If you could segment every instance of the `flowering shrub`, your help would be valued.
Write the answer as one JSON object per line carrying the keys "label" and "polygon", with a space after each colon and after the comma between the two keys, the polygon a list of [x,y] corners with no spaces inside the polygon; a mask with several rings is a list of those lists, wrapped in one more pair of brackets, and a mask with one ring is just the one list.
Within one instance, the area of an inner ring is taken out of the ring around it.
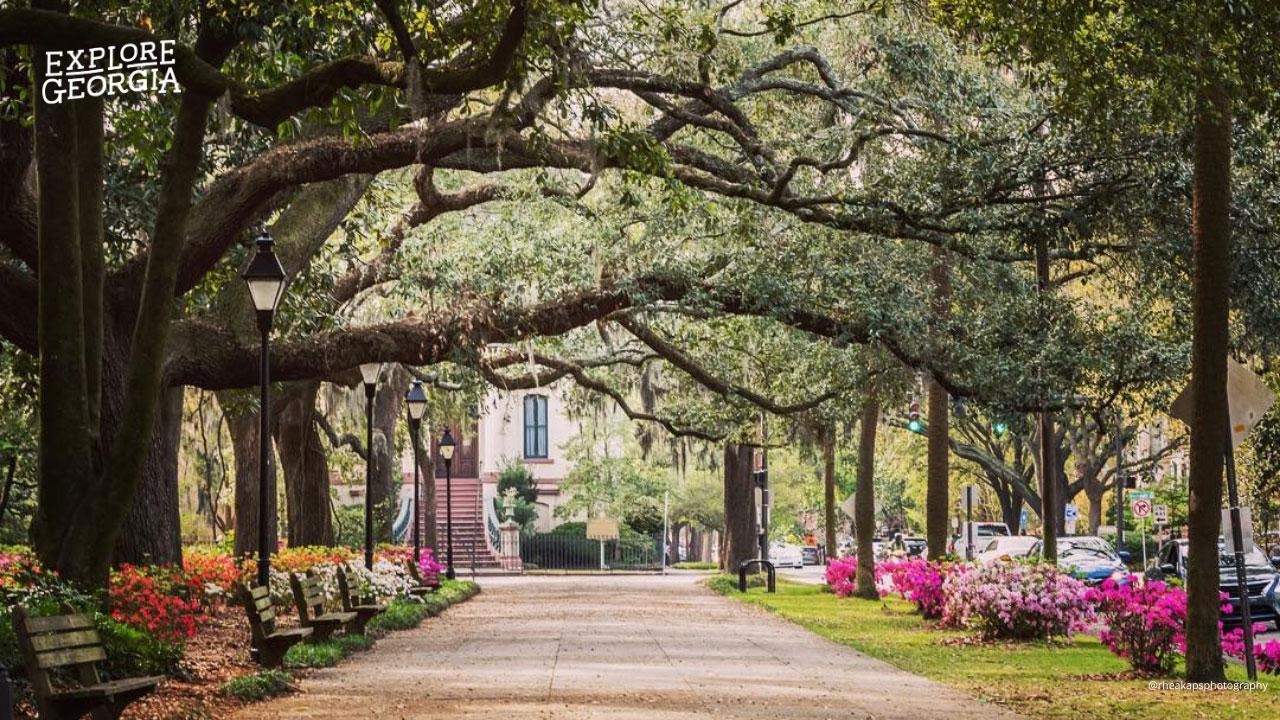
{"label": "flowering shrub", "polygon": [[855,580],[857,569],[857,558],[853,555],[833,560],[829,563],[825,571],[825,580],[828,586],[834,591],[837,596],[842,598],[849,597],[855,591]]}
{"label": "flowering shrub", "polygon": [[943,617],[945,598],[943,591],[944,581],[949,575],[963,573],[969,566],[952,563],[931,562],[919,557],[881,562],[877,567],[877,586],[882,597],[896,591],[903,598],[917,603],[923,617],[931,620]]}
{"label": "flowering shrub", "polygon": [[112,619],[145,630],[163,642],[178,643],[195,635],[199,625],[204,619],[201,602],[204,592],[203,586],[196,582],[178,566],[138,566],[126,564],[111,573],[108,598]]}
{"label": "flowering shrub", "polygon": [[1255,655],[1257,662],[1258,669],[1262,672],[1270,674],[1280,675],[1280,641],[1273,640],[1255,647]]}
{"label": "flowering shrub", "polygon": [[445,566],[436,560],[434,556],[431,548],[422,548],[419,558],[419,572],[423,581],[428,585],[435,585],[439,583],[440,577],[445,570]]}
{"label": "flowering shrub", "polygon": [[975,629],[987,638],[1032,639],[1047,639],[1055,637],[1068,637],[1091,616],[1091,609],[1086,600],[1086,587],[1079,581],[1048,564],[1002,564],[974,568],[970,571],[951,574],[944,580],[942,590],[946,597],[943,616],[944,623]]}
{"label": "flowering shrub", "polygon": [[215,598],[227,598],[233,595],[235,585],[243,580],[242,570],[230,555],[212,548],[188,548],[183,551],[183,568],[192,583],[202,588],[202,600],[208,610]]}
{"label": "flowering shrub", "polygon": [[334,564],[358,559],[357,553],[345,547],[301,546],[283,548],[271,558],[272,569],[279,569],[282,573],[304,572],[316,566],[323,564]]}
{"label": "flowering shrub", "polygon": [[1151,581],[1139,586],[1137,577],[1131,576],[1126,584],[1108,578],[1097,588],[1087,591],[1086,599],[1095,606],[1098,617],[1107,625],[1099,634],[1099,639],[1116,655],[1129,661],[1132,668],[1143,671],[1169,673],[1172,669],[1178,653],[1185,648],[1185,625],[1187,610],[1187,598],[1184,590],[1159,581]]}

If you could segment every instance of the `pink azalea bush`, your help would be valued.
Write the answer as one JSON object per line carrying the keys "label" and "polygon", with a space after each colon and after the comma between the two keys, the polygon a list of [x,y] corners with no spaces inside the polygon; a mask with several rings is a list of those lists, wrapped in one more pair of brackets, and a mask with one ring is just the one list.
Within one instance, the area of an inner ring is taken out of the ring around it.
{"label": "pink azalea bush", "polygon": [[431,548],[422,548],[419,557],[419,571],[423,581],[429,585],[438,584],[440,576],[445,570],[445,566],[436,560],[434,556]]}
{"label": "pink azalea bush", "polygon": [[1273,640],[1255,647],[1255,655],[1257,662],[1258,669],[1262,672],[1270,674],[1280,675],[1280,641]]}
{"label": "pink azalea bush", "polygon": [[919,557],[912,557],[907,559],[886,561],[877,565],[876,571],[878,588],[882,597],[896,591],[902,598],[916,603],[923,617],[930,619],[942,618],[945,602],[943,588],[946,578],[950,575],[963,573],[969,566],[952,563],[931,562]]}
{"label": "pink azalea bush", "polygon": [[827,584],[837,596],[842,598],[849,597],[855,590],[855,579],[858,565],[856,556],[850,556],[834,559],[828,565],[825,571],[825,580]]}
{"label": "pink azalea bush", "polygon": [[1093,616],[1086,598],[1087,589],[1080,581],[1046,563],[1032,564],[1001,564],[977,567],[970,571],[950,574],[943,582],[942,592],[946,597],[943,613],[943,624],[974,629],[987,638],[1018,639],[1047,639],[1069,636]]}
{"label": "pink azalea bush", "polygon": [[1158,581],[1151,581],[1140,586],[1138,579],[1132,575],[1127,583],[1119,583],[1109,578],[1098,587],[1087,591],[1087,600],[1094,605],[1098,617],[1107,627],[1098,634],[1101,642],[1116,655],[1129,661],[1132,668],[1141,671],[1167,673],[1172,670],[1178,654],[1185,649],[1185,623],[1187,611],[1187,598],[1184,589]]}

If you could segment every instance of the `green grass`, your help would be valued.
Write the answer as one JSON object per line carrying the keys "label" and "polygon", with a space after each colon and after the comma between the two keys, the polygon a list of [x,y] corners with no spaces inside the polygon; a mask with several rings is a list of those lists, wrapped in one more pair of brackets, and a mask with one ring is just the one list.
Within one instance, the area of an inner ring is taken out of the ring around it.
{"label": "green grass", "polygon": [[334,638],[333,642],[343,651],[344,655],[349,655],[353,653],[367,650],[373,647],[375,643],[375,638],[365,634],[355,634],[353,635],[341,635]]}
{"label": "green grass", "polygon": [[[745,595],[736,591],[736,579],[720,576],[708,580],[708,586],[733,598],[769,610],[818,634],[911,672],[951,685],[981,700],[1005,706],[1034,719],[1114,718],[1162,720],[1255,718],[1272,716],[1280,695],[1280,678],[1261,676],[1267,691],[1201,691],[1152,689],[1147,679],[1117,679],[1129,666],[1111,653],[1096,638],[1081,634],[1070,644],[1027,643],[957,644],[971,637],[964,632],[931,629],[913,609],[912,605],[896,598],[874,601],[839,599],[819,586],[779,582],[776,595],[752,588]],[[1230,680],[1244,681],[1243,668],[1228,668]],[[1085,676],[1107,676],[1103,679],[1090,679]]]}
{"label": "green grass", "polygon": [[386,611],[372,618],[366,626],[366,631],[375,635],[383,635],[389,632],[415,628],[427,617],[432,613],[426,603],[403,599],[397,599],[389,603]]}
{"label": "green grass", "polygon": [[293,678],[285,670],[271,669],[235,678],[225,683],[221,689],[224,694],[245,701],[260,701],[290,692],[293,688]]}
{"label": "green grass", "polygon": [[688,570],[700,570],[705,571],[718,569],[718,564],[713,562],[699,561],[694,562],[677,562],[672,565],[673,569]]}
{"label": "green grass", "polygon": [[322,668],[334,666],[347,654],[342,645],[336,640],[327,640],[322,642],[310,643],[300,643],[289,648],[284,657],[285,666],[291,668]]}

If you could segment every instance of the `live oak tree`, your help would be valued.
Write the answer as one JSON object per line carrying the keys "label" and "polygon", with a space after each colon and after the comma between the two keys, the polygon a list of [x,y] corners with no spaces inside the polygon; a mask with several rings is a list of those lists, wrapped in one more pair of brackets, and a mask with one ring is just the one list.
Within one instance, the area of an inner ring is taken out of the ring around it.
{"label": "live oak tree", "polygon": [[1042,3],[975,0],[935,0],[939,14],[957,26],[977,33],[989,47],[1024,64],[1061,90],[1059,107],[1067,113],[1095,114],[1103,134],[1111,130],[1109,107],[1137,108],[1147,124],[1170,122],[1190,128],[1193,140],[1190,158],[1193,168],[1191,208],[1193,247],[1192,410],[1188,573],[1187,674],[1189,680],[1223,679],[1223,666],[1218,634],[1218,547],[1224,454],[1228,432],[1225,402],[1232,250],[1232,136],[1234,119],[1276,109],[1277,86],[1273,63],[1280,31],[1280,6],[1270,2],[1194,2],[1177,4],[1062,2],[1046,13]]}
{"label": "live oak tree", "polygon": [[[1071,235],[1079,217],[1103,215],[1130,186],[1129,159],[1064,128],[1033,134],[1043,110],[1032,93],[973,63],[940,33],[914,22],[811,7],[820,23],[786,21],[769,6],[592,10],[575,3],[478,1],[442,9],[428,3],[377,3],[377,12],[300,3],[154,4],[75,17],[58,6],[0,9],[6,96],[0,196],[6,258],[0,266],[0,301],[20,311],[0,316],[0,335],[41,360],[41,502],[33,537],[41,557],[73,579],[101,580],[118,539],[134,534],[157,560],[177,554],[172,531],[149,535],[127,519],[143,487],[170,499],[162,399],[184,385],[225,392],[255,385],[254,346],[237,273],[254,226],[277,227],[299,285],[287,296],[271,376],[303,391],[286,396],[278,442],[313,442],[285,432],[308,414],[310,382],[335,379],[365,361],[469,366],[486,376],[518,361],[487,358],[489,350],[535,337],[555,337],[595,322],[616,329],[720,397],[738,398],[707,424],[630,408],[668,430],[737,441],[748,405],[774,413],[831,400],[857,383],[813,385],[799,370],[740,384],[696,352],[698,324],[665,325],[656,318],[682,313],[757,319],[764,334],[779,326],[834,350],[873,343],[901,363],[926,371],[948,392],[1015,402],[1040,390],[1018,371],[1030,348],[994,319],[1029,316],[1024,267],[1031,257],[1016,239],[1031,224]],[[24,60],[48,49],[80,47],[177,36],[179,97],[33,106]],[[388,179],[411,191],[400,223],[355,242],[344,225],[367,177],[414,169]],[[946,247],[952,259],[955,314],[947,320],[945,358],[929,347],[926,285],[909,281],[928,272],[930,247]],[[554,242],[520,244],[468,210],[486,204],[515,220],[532,204],[580,215]],[[535,364],[625,403],[628,396],[593,375],[592,363],[615,364],[611,353],[549,354]],[[1087,262],[1114,249],[1084,236],[1053,251],[1056,261]],[[646,204],[657,211],[612,226],[591,213]],[[1047,173],[1063,178],[1054,194],[1027,202],[1031,182]],[[399,304],[344,315],[379,293],[393,294]],[[323,483],[301,482],[299,503],[314,507]],[[1064,366],[1039,382],[1068,387],[1076,370]],[[242,492],[240,521],[251,524],[260,502]],[[245,405],[235,419],[249,443],[254,409]],[[317,479],[316,463],[284,470]],[[444,242],[465,224],[470,242]]]}

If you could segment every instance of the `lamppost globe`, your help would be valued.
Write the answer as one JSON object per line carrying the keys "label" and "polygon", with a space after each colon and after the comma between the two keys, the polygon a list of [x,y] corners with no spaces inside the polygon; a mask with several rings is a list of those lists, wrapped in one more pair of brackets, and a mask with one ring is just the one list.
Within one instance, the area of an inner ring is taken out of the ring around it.
{"label": "lamppost globe", "polygon": [[427,403],[427,399],[424,390],[420,381],[415,381],[406,395],[406,403],[409,415],[411,421],[421,421],[425,413]]}
{"label": "lamppost globe", "polygon": [[251,258],[242,274],[242,278],[247,283],[255,310],[260,313],[274,313],[282,297],[287,278],[286,274],[273,249],[274,242],[270,235],[264,232],[255,237],[257,251]]}
{"label": "lamppost globe", "polygon": [[372,363],[362,363],[359,367],[364,385],[367,391],[376,387],[382,370],[383,364],[378,362]]}
{"label": "lamppost globe", "polygon": [[456,446],[456,442],[453,437],[449,428],[445,428],[441,439],[438,444],[440,456],[444,461],[446,466],[450,466]]}
{"label": "lamppost globe", "polygon": [[448,427],[446,427],[441,438],[438,443],[438,450],[445,467],[446,481],[446,521],[447,557],[446,578],[453,580],[456,576],[453,560],[451,478],[451,464],[455,449],[456,443]]}
{"label": "lamppost globe", "polygon": [[264,232],[255,237],[257,251],[250,259],[241,276],[247,284],[256,314],[260,337],[259,377],[260,381],[259,436],[258,551],[257,581],[259,586],[269,586],[270,552],[275,543],[272,534],[270,511],[275,489],[272,481],[269,432],[270,404],[269,383],[269,338],[274,316],[287,282],[287,276],[273,249],[273,241],[270,235]]}

